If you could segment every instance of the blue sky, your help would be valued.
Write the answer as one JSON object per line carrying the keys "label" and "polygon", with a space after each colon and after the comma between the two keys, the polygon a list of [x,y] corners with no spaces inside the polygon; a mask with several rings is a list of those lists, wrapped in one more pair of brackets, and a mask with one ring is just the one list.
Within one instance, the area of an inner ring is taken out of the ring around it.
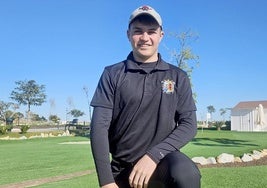
{"label": "blue sky", "polygon": [[[57,114],[62,120],[66,120],[66,110],[72,108],[80,109],[86,113],[83,119],[88,120],[88,108],[87,99],[82,87],[87,87],[89,91],[89,98],[91,99],[101,74],[105,66],[124,60],[131,49],[126,36],[127,24],[130,14],[133,10],[141,5],[149,5],[155,8],[162,16],[165,36],[160,47],[160,51],[164,59],[172,64],[170,52],[166,49],[178,49],[177,41],[168,35],[169,31],[179,33],[190,29],[199,35],[198,41],[192,44],[193,50],[200,58],[200,66],[194,69],[192,79],[197,96],[198,119],[205,119],[208,105],[213,105],[216,110],[214,117],[220,119],[219,108],[231,108],[241,101],[267,100],[266,76],[267,64],[267,2],[263,0],[227,0],[223,1],[203,0],[152,1],[140,0],[131,1],[119,0],[110,1],[96,0],[0,0],[0,100],[11,103],[10,94],[16,86],[14,81],[25,80],[34,80],[39,84],[46,85],[47,103],[37,107],[32,107],[32,111],[48,118],[49,114]],[[21,106],[19,111],[25,112],[27,107]],[[50,105],[52,100],[55,105]]]}

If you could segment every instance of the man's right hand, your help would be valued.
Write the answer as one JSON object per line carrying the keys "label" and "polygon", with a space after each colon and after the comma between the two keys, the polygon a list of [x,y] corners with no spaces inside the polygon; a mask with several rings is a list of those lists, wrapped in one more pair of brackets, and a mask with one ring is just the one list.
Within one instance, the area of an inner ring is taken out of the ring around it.
{"label": "man's right hand", "polygon": [[116,183],[112,183],[105,185],[100,188],[119,188]]}

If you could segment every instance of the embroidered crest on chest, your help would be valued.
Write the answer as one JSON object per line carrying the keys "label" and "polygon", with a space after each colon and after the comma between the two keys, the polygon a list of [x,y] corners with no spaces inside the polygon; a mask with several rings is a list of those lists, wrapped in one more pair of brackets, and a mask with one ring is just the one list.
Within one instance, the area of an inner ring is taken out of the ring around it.
{"label": "embroidered crest on chest", "polygon": [[165,80],[161,81],[162,85],[162,89],[163,93],[170,94],[172,94],[174,92],[174,88],[175,82],[171,80],[167,79],[169,80]]}

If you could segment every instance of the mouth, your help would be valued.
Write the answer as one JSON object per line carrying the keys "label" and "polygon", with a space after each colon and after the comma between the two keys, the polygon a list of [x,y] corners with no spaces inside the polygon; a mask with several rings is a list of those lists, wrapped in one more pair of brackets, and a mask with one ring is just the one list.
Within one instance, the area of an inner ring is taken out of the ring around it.
{"label": "mouth", "polygon": [[141,48],[147,48],[151,46],[152,45],[146,44],[139,44],[138,47]]}

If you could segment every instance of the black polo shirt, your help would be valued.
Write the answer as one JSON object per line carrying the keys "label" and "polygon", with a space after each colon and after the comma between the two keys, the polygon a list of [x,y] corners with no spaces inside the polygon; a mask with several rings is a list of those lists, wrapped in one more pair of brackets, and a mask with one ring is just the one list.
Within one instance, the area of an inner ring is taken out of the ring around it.
{"label": "black polo shirt", "polygon": [[[192,94],[190,83],[187,74],[176,66],[166,63],[159,54],[159,59],[154,69],[148,72],[134,60],[131,52],[126,60],[116,64],[106,67],[101,77],[91,103],[92,107],[100,107],[113,110],[110,123],[107,128],[108,129],[109,147],[113,158],[126,162],[134,162],[147,153],[157,164],[166,154],[172,151],[178,150],[196,135],[196,118],[195,113],[196,109]],[[92,128],[96,133],[98,128],[97,123],[93,123]],[[103,137],[108,135],[98,135]]]}

